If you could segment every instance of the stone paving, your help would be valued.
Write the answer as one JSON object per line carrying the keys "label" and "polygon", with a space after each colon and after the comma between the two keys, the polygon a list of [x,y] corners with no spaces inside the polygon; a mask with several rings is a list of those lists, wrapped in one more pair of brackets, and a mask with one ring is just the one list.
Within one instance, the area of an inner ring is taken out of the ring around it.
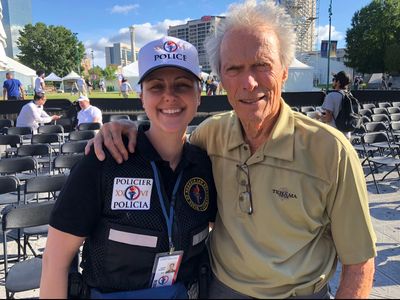
{"label": "stone paving", "polygon": [[[388,179],[379,184],[381,194],[377,194],[375,187],[373,184],[371,176],[367,176],[367,182],[369,194],[370,210],[374,228],[378,238],[377,243],[378,255],[375,262],[376,269],[373,289],[370,298],[378,299],[383,298],[395,298],[400,299],[400,216],[400,180],[398,180],[398,175],[395,171]],[[4,267],[0,264],[0,298],[5,298],[4,279]],[[16,294],[14,298],[25,298],[38,297],[39,291],[35,290]],[[337,290],[340,266],[330,284],[333,292]],[[38,247],[44,247],[45,243],[45,238],[41,238],[33,241],[33,244]],[[8,246],[15,253],[16,243],[11,241]],[[2,245],[0,245],[0,256],[3,252]]]}

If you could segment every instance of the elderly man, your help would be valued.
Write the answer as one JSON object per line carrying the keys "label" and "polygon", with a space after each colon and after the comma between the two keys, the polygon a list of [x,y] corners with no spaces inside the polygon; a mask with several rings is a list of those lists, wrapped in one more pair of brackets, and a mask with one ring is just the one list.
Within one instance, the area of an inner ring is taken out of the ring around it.
{"label": "elderly man", "polygon": [[102,113],[100,109],[96,107],[91,105],[90,102],[89,98],[83,95],[82,95],[77,100],[81,109],[78,113],[77,117],[78,119],[78,125],[82,123],[98,123],[102,124]]}
{"label": "elderly man", "polygon": [[60,119],[60,116],[54,115],[50,116],[44,111],[43,107],[47,99],[44,93],[35,93],[33,101],[28,103],[23,106],[17,118],[16,127],[31,127],[34,133],[37,129],[41,124],[48,123],[52,121]]}
{"label": "elderly man", "polygon": [[[257,4],[254,0],[230,7],[224,27],[209,38],[206,47],[213,70],[220,77],[234,111],[224,113],[208,119],[195,130],[191,137],[191,142],[207,150],[212,162],[215,182],[218,194],[218,215],[210,239],[211,264],[214,277],[209,290],[211,298],[329,298],[328,280],[335,274],[337,258],[343,265],[340,283],[336,298],[367,298],[371,290],[374,271],[375,239],[368,208],[368,197],[363,172],[357,155],[344,135],[327,125],[292,111],[281,97],[281,89],[288,75],[288,68],[294,56],[295,38],[289,16],[271,0]],[[128,154],[121,139],[121,133],[129,136],[129,151],[134,151],[136,131],[130,122],[120,122],[105,125],[94,142],[98,158],[103,159],[102,140],[118,162],[127,159]]]}

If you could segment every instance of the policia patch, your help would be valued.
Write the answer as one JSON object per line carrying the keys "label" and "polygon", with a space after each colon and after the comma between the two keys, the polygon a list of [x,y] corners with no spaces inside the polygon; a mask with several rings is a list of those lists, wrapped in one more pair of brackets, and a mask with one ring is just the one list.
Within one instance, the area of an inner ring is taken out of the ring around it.
{"label": "policia patch", "polygon": [[184,188],[184,196],[186,201],[192,209],[199,211],[204,211],[208,208],[209,202],[209,189],[207,183],[203,179],[198,177],[194,177],[189,180],[186,184]]}

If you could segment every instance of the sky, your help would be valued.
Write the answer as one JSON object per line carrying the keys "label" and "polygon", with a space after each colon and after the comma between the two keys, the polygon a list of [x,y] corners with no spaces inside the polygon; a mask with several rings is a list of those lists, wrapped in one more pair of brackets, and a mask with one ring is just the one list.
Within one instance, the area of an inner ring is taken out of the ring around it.
{"label": "sky", "polygon": [[[95,64],[105,68],[105,60],[104,47],[111,46],[115,42],[122,42],[130,44],[129,33],[129,26],[134,25],[136,29],[136,46],[139,47],[152,40],[166,34],[169,26],[185,23],[189,20],[198,19],[205,15],[224,15],[229,7],[235,0],[104,0],[92,0],[88,1],[76,0],[32,0],[32,17],[33,23],[42,22],[48,25],[61,25],[76,33],[79,40],[83,42],[88,54],[93,50]],[[338,48],[344,48],[346,31],[351,26],[351,19],[356,11],[369,4],[372,0],[332,0],[332,15],[331,40],[338,40]],[[319,0],[319,17],[317,21],[318,40],[328,39],[329,25],[328,10],[330,0]]]}

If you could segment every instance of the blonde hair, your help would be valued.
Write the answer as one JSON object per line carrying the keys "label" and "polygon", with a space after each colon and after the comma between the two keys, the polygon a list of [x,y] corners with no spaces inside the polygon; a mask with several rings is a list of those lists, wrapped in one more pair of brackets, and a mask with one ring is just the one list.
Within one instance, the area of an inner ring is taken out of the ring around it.
{"label": "blonde hair", "polygon": [[243,3],[239,3],[230,5],[226,18],[217,29],[215,33],[210,35],[205,42],[205,48],[207,52],[210,64],[213,72],[220,76],[220,72],[221,56],[220,49],[225,33],[231,29],[240,27],[251,28],[257,30],[262,27],[267,27],[274,31],[279,42],[279,54],[281,63],[284,68],[289,67],[295,56],[296,36],[291,18],[286,12],[284,8],[279,6],[273,0],[267,0],[259,3],[255,0],[248,0]]}

